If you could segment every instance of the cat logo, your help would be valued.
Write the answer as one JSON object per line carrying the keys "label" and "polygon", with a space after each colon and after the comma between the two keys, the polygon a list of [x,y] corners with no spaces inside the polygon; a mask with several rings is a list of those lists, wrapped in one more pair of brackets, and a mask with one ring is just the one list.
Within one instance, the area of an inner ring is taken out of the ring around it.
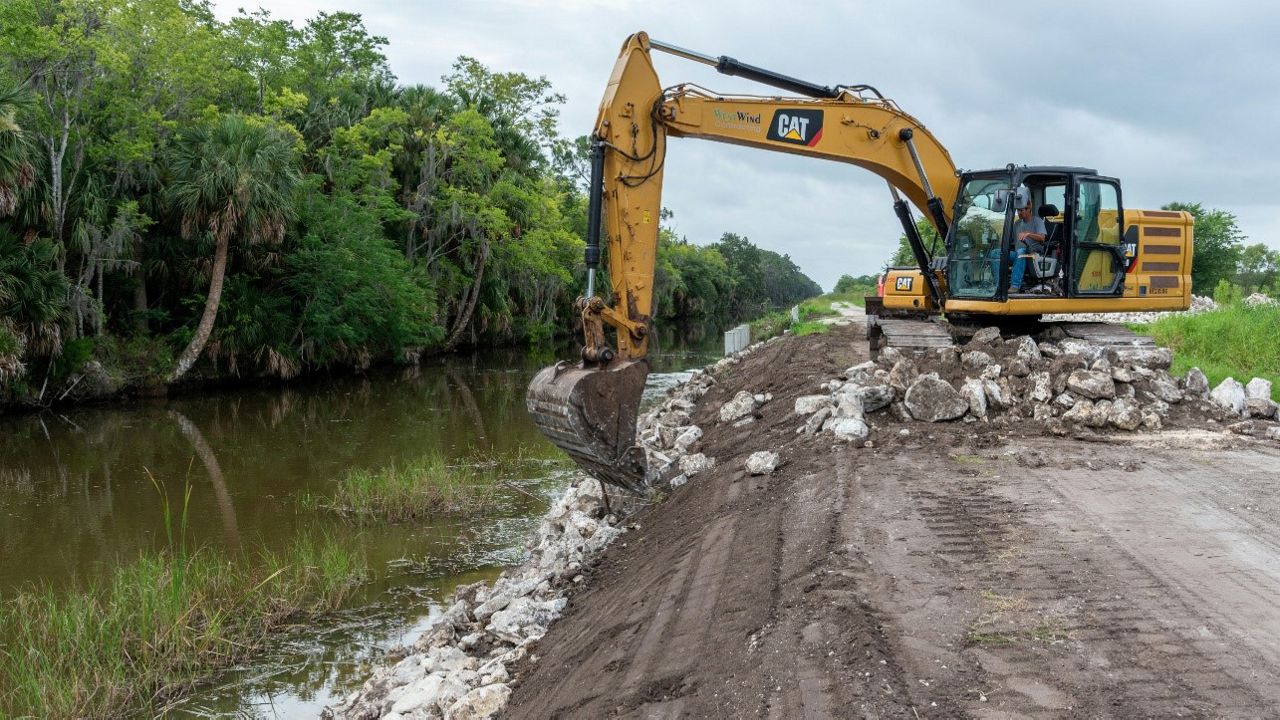
{"label": "cat logo", "polygon": [[813,147],[818,143],[822,136],[823,120],[823,110],[796,109],[792,110],[776,110],[769,127],[766,139],[776,141]]}
{"label": "cat logo", "polygon": [[913,282],[913,276],[900,276],[895,279],[895,291],[900,292],[909,292],[912,290]]}

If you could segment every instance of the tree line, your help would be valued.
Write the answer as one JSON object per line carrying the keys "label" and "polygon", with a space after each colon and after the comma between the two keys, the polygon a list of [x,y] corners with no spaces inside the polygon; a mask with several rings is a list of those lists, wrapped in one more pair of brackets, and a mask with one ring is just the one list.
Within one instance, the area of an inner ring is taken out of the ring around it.
{"label": "tree line", "polygon": [[[35,383],[66,377],[91,359],[173,383],[195,366],[207,373],[282,376],[336,366],[356,368],[464,347],[536,342],[570,330],[570,306],[583,284],[580,268],[586,225],[583,140],[559,136],[556,123],[563,98],[546,78],[492,70],[470,57],[460,57],[438,87],[398,83],[383,53],[388,39],[368,33],[359,14],[322,11],[299,27],[259,9],[219,22],[205,0],[8,0],[0,6],[0,385],[19,395]],[[658,318],[722,317],[733,320],[816,293],[816,286],[789,260],[729,233],[711,245],[694,245],[665,231],[659,246]]]}

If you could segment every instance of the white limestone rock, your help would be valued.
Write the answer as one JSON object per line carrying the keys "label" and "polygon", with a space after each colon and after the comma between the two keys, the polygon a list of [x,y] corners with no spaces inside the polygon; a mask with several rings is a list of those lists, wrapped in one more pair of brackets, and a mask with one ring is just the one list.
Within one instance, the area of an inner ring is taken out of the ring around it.
{"label": "white limestone rock", "polygon": [[988,326],[981,329],[974,334],[968,344],[969,346],[991,345],[999,341],[1001,337],[999,328],[994,326]]}
{"label": "white limestone rock", "polygon": [[1246,399],[1263,399],[1270,400],[1272,395],[1272,384],[1268,379],[1254,377],[1245,387]]}
{"label": "white limestone rock", "polygon": [[679,461],[679,467],[682,473],[691,477],[714,467],[715,465],[715,458],[709,457],[702,453],[697,453],[682,457]]}
{"label": "white limestone rock", "polygon": [[1089,420],[1093,413],[1094,407],[1094,403],[1088,399],[1078,399],[1060,418],[1065,422],[1077,425],[1087,425]]}
{"label": "white limestone rock", "polygon": [[758,451],[751,454],[747,459],[745,465],[748,472],[752,475],[763,475],[773,473],[777,467],[780,459],[777,453],[769,451]]}
{"label": "white limestone rock", "polygon": [[522,597],[516,599],[505,609],[494,613],[485,629],[491,634],[514,644],[519,644],[527,639],[541,637],[551,622],[559,616],[568,601],[563,598],[546,601],[537,601]]}
{"label": "white limestone rock", "polygon": [[986,394],[983,381],[972,378],[966,378],[959,392],[968,404],[969,414],[977,418],[986,418],[988,411]]}
{"label": "white limestone rock", "polygon": [[862,384],[873,378],[875,372],[878,368],[875,362],[868,361],[844,370],[843,377],[850,382]]}
{"label": "white limestone rock", "polygon": [[1171,403],[1177,403],[1181,401],[1183,397],[1183,392],[1179,387],[1177,382],[1173,379],[1162,373],[1151,379],[1150,383],[1152,391],[1157,397],[1166,402]]}
{"label": "white limestone rock", "polygon": [[700,427],[695,425],[687,428],[677,436],[674,443],[675,449],[682,453],[687,453],[690,447],[702,437],[703,433]]}
{"label": "white limestone rock", "polygon": [[796,398],[794,405],[794,413],[797,415],[808,415],[813,413],[830,404],[831,400],[830,395],[807,395]]}
{"label": "white limestone rock", "polygon": [[1074,370],[1068,377],[1065,387],[1078,395],[1095,400],[1100,399],[1110,399],[1115,397],[1115,386],[1109,372],[1105,372],[1093,370]]}
{"label": "white limestone rock", "polygon": [[1042,353],[1036,342],[1029,336],[1024,335],[1008,342],[1016,344],[1017,348],[1016,355],[1018,359],[1030,365],[1040,362],[1042,359]]}
{"label": "white limestone rock", "polygon": [[1206,400],[1210,398],[1210,385],[1207,378],[1198,367],[1193,367],[1187,373],[1183,381],[1183,387],[1185,396],[1197,400]]}
{"label": "white limestone rock", "polygon": [[951,384],[938,377],[936,373],[929,373],[918,378],[908,389],[904,397],[904,404],[913,418],[928,422],[936,422],[956,419],[968,412],[969,404]]}
{"label": "white limestone rock", "polygon": [[1172,352],[1169,348],[1159,347],[1141,347],[1139,348],[1120,348],[1115,350],[1115,355],[1118,363],[1161,369],[1168,369],[1172,363]]}
{"label": "white limestone rock", "polygon": [[1224,409],[1237,415],[1243,414],[1245,410],[1246,395],[1244,386],[1229,376],[1221,382],[1211,393],[1211,400]]}
{"label": "white limestone rock", "polygon": [[475,688],[448,707],[444,714],[444,720],[486,720],[498,714],[506,705],[511,693],[509,686],[504,683],[495,683]]}
{"label": "white limestone rock", "polygon": [[894,390],[887,383],[877,385],[870,385],[860,388],[859,393],[862,403],[864,413],[874,412],[889,406],[895,398]]}
{"label": "white limestone rock", "polygon": [[833,409],[829,406],[820,409],[816,412],[812,414],[806,424],[799,429],[807,435],[812,435],[820,431],[827,419],[832,415]]}
{"label": "white limestone rock", "polygon": [[1253,418],[1268,419],[1272,419],[1276,417],[1277,413],[1277,404],[1269,398],[1247,398],[1245,411],[1248,416]]}
{"label": "white limestone rock", "polygon": [[862,418],[864,414],[864,409],[859,386],[849,383],[834,393],[832,397],[835,402],[834,416],[838,418]]}
{"label": "white limestone rock", "polygon": [[1049,373],[1044,371],[1033,372],[1029,377],[1031,383],[1031,387],[1028,396],[1031,401],[1037,403],[1048,403],[1053,397],[1052,383]]}
{"label": "white limestone rock", "polygon": [[870,435],[870,428],[862,418],[833,418],[828,423],[827,429],[838,439],[845,442],[862,442]]}
{"label": "white limestone rock", "polygon": [[1122,398],[1114,401],[1111,405],[1108,418],[1110,424],[1120,429],[1130,431],[1137,429],[1141,425],[1143,416],[1141,408],[1136,401],[1128,398]]}
{"label": "white limestone rock", "polygon": [[731,400],[723,404],[718,411],[721,422],[731,423],[749,415],[755,409],[755,401],[753,395],[745,391],[739,391]]}

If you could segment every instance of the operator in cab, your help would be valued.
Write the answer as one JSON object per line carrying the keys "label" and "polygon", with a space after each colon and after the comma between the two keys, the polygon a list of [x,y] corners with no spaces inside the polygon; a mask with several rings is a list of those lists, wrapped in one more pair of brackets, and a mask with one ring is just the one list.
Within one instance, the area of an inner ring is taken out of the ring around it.
{"label": "operator in cab", "polygon": [[1012,227],[1013,247],[1010,253],[1012,271],[1009,289],[1009,294],[1021,292],[1023,280],[1029,258],[1024,256],[1032,253],[1044,254],[1047,230],[1043,219],[1033,212],[1032,196],[1028,192],[1026,206],[1017,210],[1017,219]]}

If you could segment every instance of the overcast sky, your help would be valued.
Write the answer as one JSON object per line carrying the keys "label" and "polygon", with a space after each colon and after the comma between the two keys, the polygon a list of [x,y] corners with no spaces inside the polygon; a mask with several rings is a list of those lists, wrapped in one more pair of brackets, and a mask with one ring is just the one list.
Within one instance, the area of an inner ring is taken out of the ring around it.
{"label": "overcast sky", "polygon": [[[561,133],[574,137],[590,131],[601,95],[623,39],[641,29],[657,39],[714,56],[723,55],[825,85],[870,83],[926,125],[949,150],[958,167],[973,169],[1019,164],[1083,165],[1122,179],[1125,207],[1153,209],[1173,200],[1199,202],[1235,213],[1248,240],[1280,248],[1280,142],[1275,123],[1280,116],[1280,3],[1102,2],[861,2],[764,3],[727,0],[461,0],[420,2],[380,0],[265,0],[259,4],[214,0],[224,20],[241,7],[262,7],[297,24],[321,10],[360,12],[370,32],[387,37],[389,65],[401,82],[438,85],[457,55],[471,55],[493,69],[545,76],[569,99],[561,114]],[[674,212],[673,228],[697,244],[713,243],[725,230],[743,234],[760,246],[788,255],[827,290],[841,274],[875,273],[893,250],[900,231],[884,181],[855,167],[695,140],[676,140],[668,152],[663,204]],[[695,63],[653,53],[662,84],[690,81],[720,92],[776,93]]]}

